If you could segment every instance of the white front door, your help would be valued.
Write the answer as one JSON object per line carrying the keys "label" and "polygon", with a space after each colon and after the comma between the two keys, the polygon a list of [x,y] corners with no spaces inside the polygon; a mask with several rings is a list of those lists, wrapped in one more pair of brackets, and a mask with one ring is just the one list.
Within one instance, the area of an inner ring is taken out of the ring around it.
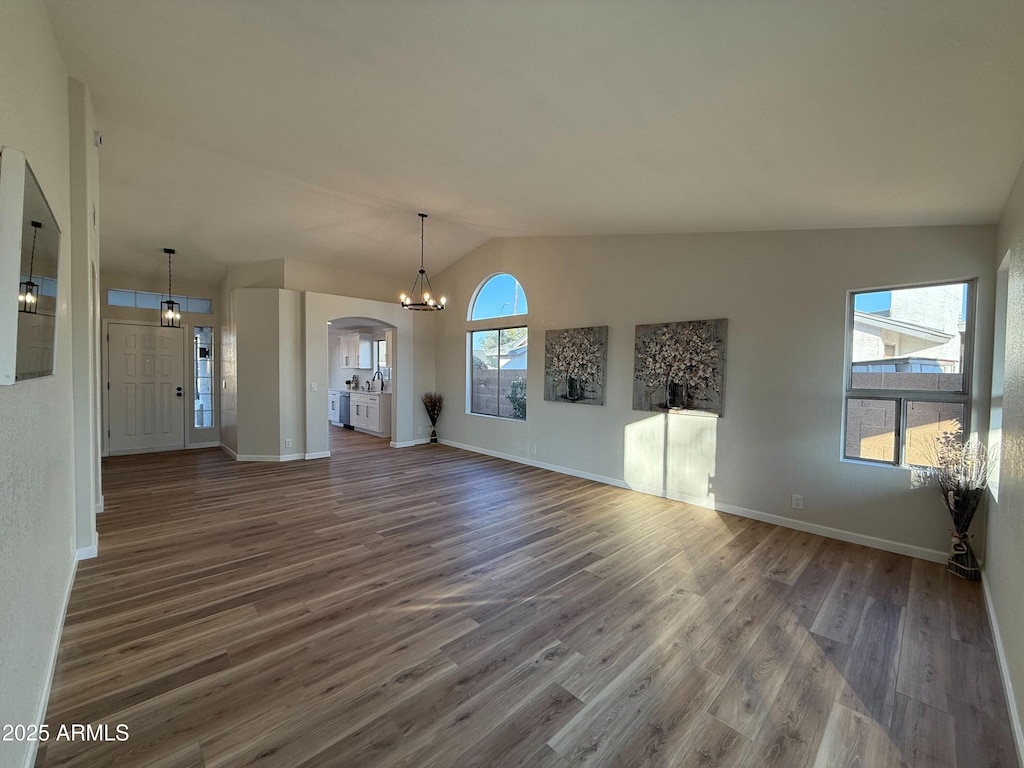
{"label": "white front door", "polygon": [[184,449],[183,329],[110,323],[108,327],[108,405],[109,453],[115,454]]}

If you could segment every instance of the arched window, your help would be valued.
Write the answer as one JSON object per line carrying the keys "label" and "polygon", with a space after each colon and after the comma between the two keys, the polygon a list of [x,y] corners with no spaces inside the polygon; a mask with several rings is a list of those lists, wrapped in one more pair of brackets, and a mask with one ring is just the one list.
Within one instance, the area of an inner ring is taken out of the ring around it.
{"label": "arched window", "polygon": [[467,399],[469,413],[522,420],[526,419],[526,397],[528,338],[528,329],[519,319],[514,326],[510,321],[529,312],[526,295],[520,283],[513,275],[502,273],[490,277],[480,285],[472,301],[468,320],[474,321],[489,321],[469,331],[469,377],[470,394]]}
{"label": "arched window", "polygon": [[471,307],[469,320],[481,320],[523,315],[529,313],[526,296],[519,282],[513,275],[506,273],[499,273],[486,280],[477,291]]}

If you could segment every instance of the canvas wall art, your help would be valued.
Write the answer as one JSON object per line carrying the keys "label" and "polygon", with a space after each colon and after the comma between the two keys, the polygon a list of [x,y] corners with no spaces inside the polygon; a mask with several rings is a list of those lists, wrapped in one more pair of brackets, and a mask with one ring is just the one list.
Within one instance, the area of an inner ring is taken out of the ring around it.
{"label": "canvas wall art", "polygon": [[577,404],[604,405],[607,362],[607,326],[600,326],[547,331],[545,335],[545,379],[544,400]]}
{"label": "canvas wall art", "polygon": [[633,399],[633,410],[669,412],[699,411],[721,416],[722,412],[727,319],[715,319],[636,326]]}

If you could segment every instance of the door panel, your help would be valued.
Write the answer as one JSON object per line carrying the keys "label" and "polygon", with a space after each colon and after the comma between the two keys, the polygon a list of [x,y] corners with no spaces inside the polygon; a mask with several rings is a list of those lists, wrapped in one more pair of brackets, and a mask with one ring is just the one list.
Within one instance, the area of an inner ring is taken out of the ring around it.
{"label": "door panel", "polygon": [[111,323],[108,327],[108,409],[109,449],[111,454],[180,449],[184,448],[183,338],[181,329]]}

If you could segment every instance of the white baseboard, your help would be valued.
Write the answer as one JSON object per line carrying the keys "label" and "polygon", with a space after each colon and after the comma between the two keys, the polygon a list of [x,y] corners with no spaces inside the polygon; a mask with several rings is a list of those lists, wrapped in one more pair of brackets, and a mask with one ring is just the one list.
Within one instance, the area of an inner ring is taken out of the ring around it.
{"label": "white baseboard", "polygon": [[305,453],[297,453],[295,454],[269,455],[258,455],[236,454],[234,458],[238,461],[251,462],[284,462],[305,459]]}
{"label": "white baseboard", "polygon": [[203,449],[210,448],[214,448],[221,447],[219,441],[209,441],[205,442],[195,443],[190,443],[187,447],[188,450]]}
{"label": "white baseboard", "polygon": [[94,506],[94,511],[96,515],[101,514],[104,510],[105,502],[105,498],[101,495],[99,499]]}
{"label": "white baseboard", "polygon": [[982,570],[982,585],[988,617],[993,635],[998,665],[1011,721],[1017,753],[1018,764],[1024,765],[1024,726],[1022,726],[1021,717],[1009,672],[1009,666],[1004,643],[992,599],[985,570]]}
{"label": "white baseboard", "polygon": [[474,446],[459,443],[445,439],[439,439],[439,443],[470,452],[478,453],[563,474],[593,481],[625,489],[631,489],[624,481],[609,477],[557,465],[550,464],[513,455]]}
{"label": "white baseboard", "polygon": [[92,540],[90,545],[76,549],[76,562],[97,557],[98,555],[98,533],[95,529],[92,533]]}
{"label": "white baseboard", "polygon": [[398,442],[393,441],[389,444],[393,448],[401,448],[412,447],[418,445],[429,444],[430,442],[429,438],[420,438],[415,440]]}
{"label": "white baseboard", "polygon": [[309,460],[319,459],[324,458],[328,458],[332,455],[329,450],[328,451],[324,451],[309,453],[304,454],[304,459]]}
{"label": "white baseboard", "polygon": [[[46,714],[58,657],[64,623],[77,570],[77,559],[72,561],[70,574],[61,608],[57,630],[52,640],[48,668],[49,672],[44,681],[41,698],[37,708],[37,714],[34,720],[29,721],[38,724],[45,723]],[[26,759],[25,768],[31,768],[35,765],[39,742],[33,742]]]}
{"label": "white baseboard", "polygon": [[707,498],[675,493],[663,489],[630,484],[619,479],[582,471],[442,439],[441,443],[453,447],[584,479],[678,501],[726,513],[864,546],[905,555],[933,562],[946,563],[948,553],[858,533],[723,503]]}
{"label": "white baseboard", "polygon": [[318,458],[319,456],[302,453],[278,455],[255,455],[239,454],[221,442],[218,446],[232,458],[237,461],[256,462],[281,462],[305,459],[306,458]]}

